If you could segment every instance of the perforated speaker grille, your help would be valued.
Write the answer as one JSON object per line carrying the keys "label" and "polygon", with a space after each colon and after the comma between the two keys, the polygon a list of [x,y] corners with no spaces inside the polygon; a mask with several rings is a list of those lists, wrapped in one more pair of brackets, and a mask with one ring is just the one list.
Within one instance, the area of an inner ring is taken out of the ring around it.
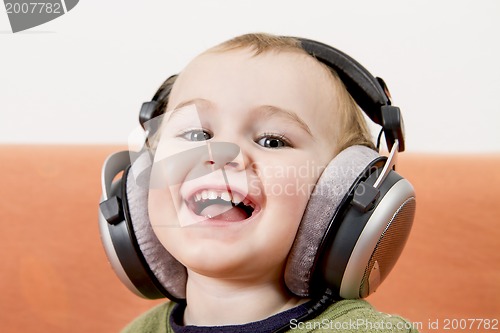
{"label": "perforated speaker grille", "polygon": [[412,226],[416,205],[415,197],[410,197],[401,205],[387,225],[378,242],[365,270],[360,288],[360,296],[365,297],[375,290],[381,282],[385,279],[392,269],[401,254],[409,235]]}

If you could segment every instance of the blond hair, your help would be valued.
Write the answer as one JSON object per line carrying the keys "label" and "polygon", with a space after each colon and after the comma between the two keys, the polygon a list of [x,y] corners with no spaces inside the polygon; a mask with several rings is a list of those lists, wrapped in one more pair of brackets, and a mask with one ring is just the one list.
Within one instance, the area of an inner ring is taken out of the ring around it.
{"label": "blond hair", "polygon": [[[251,49],[255,56],[271,51],[280,52],[298,52],[314,58],[320,66],[324,67],[327,71],[334,84],[336,97],[338,101],[340,122],[339,131],[336,136],[337,138],[335,155],[346,148],[355,145],[361,145],[376,149],[371,138],[371,134],[366,123],[363,113],[350,94],[334,69],[331,68],[316,59],[302,48],[300,40],[293,37],[279,36],[263,33],[254,33],[241,35],[210,48],[204,53],[217,52],[225,52],[242,49]],[[166,91],[170,92],[175,80],[171,77],[164,82],[155,96],[159,96],[160,102],[160,106],[162,110],[166,110],[168,99],[168,94],[163,93]]]}

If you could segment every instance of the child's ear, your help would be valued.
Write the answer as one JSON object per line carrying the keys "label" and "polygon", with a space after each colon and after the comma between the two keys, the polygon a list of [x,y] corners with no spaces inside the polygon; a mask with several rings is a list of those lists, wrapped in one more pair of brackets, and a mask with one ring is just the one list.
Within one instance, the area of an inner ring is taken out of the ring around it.
{"label": "child's ear", "polygon": [[285,282],[290,291],[299,296],[306,297],[322,292],[326,288],[331,288],[337,298],[362,298],[374,291],[387,275],[399,257],[411,229],[415,208],[415,195],[412,185],[390,168],[380,186],[372,187],[383,171],[387,159],[369,148],[362,146],[353,146],[344,150],[331,161],[319,179],[308,203],[289,256],[285,270]]}

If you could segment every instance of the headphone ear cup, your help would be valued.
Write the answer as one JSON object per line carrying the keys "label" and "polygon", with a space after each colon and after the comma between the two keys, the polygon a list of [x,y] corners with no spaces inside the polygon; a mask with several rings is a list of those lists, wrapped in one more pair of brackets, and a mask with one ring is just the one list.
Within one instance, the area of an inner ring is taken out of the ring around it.
{"label": "headphone ear cup", "polygon": [[356,191],[362,192],[365,186],[372,186],[379,176],[378,172],[372,173],[365,181],[354,188],[343,209],[342,220],[334,223],[338,225],[337,231],[331,232],[327,235],[320,251],[321,257],[318,262],[316,276],[325,284],[337,292],[340,297],[348,299],[363,298],[374,292],[391,271],[403,250],[412,227],[416,205],[414,189],[408,181],[395,172],[391,170],[379,188],[380,194],[373,207],[365,212],[357,209],[351,202],[352,197]]}
{"label": "headphone ear cup", "polygon": [[335,215],[356,180],[373,161],[380,158],[379,154],[366,146],[352,146],[342,151],[330,162],[321,175],[312,193],[300,224],[286,264],[284,277],[285,283],[291,292],[300,297],[307,297],[311,295],[313,287],[311,284],[314,268],[316,264],[319,251],[325,236],[330,230]]}
{"label": "headphone ear cup", "polygon": [[[328,287],[338,297],[352,299],[366,297],[375,290],[390,272],[400,255],[409,236],[415,213],[415,193],[410,183],[392,169],[376,191],[373,186],[385,164],[386,159],[367,147],[353,146],[344,150],[331,161],[319,179],[308,203],[289,256],[285,270],[285,282],[290,291],[299,296],[306,297],[322,292]],[[352,198],[369,189],[378,192],[372,207],[366,211],[357,207]]]}
{"label": "headphone ear cup", "polygon": [[[147,186],[139,186],[134,177],[134,172],[128,172],[126,184],[126,200],[125,204],[128,208],[128,212],[135,236],[137,244],[148,266],[147,267],[158,281],[168,293],[166,297],[179,300],[185,298],[185,292],[187,277],[187,273],[185,267],[170,254],[160,242],[152,229],[148,213],[148,194],[149,190]],[[149,179],[150,168],[143,172],[147,174],[143,176]]]}
{"label": "headphone ear cup", "polygon": [[[153,299],[166,297],[181,302],[185,297],[185,290],[187,278],[187,273],[184,266],[169,253],[158,240],[152,229],[148,214],[148,205],[149,181],[151,161],[148,151],[144,151],[130,165],[130,157],[136,154],[126,151],[110,155],[103,166],[103,196],[101,200],[99,211],[99,225],[102,243],[112,267],[119,278],[130,290],[139,296],[146,298]],[[123,174],[117,181],[113,181],[123,170]]]}

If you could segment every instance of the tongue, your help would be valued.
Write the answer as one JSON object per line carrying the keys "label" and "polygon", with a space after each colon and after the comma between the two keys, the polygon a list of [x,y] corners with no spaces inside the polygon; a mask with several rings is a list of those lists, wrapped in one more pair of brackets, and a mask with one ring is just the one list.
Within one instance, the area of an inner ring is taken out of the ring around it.
{"label": "tongue", "polygon": [[212,219],[222,220],[230,222],[234,222],[241,221],[247,218],[247,214],[241,209],[237,207],[232,207],[227,205],[219,204],[214,204],[207,207],[201,211],[200,215],[207,217],[214,218]]}

